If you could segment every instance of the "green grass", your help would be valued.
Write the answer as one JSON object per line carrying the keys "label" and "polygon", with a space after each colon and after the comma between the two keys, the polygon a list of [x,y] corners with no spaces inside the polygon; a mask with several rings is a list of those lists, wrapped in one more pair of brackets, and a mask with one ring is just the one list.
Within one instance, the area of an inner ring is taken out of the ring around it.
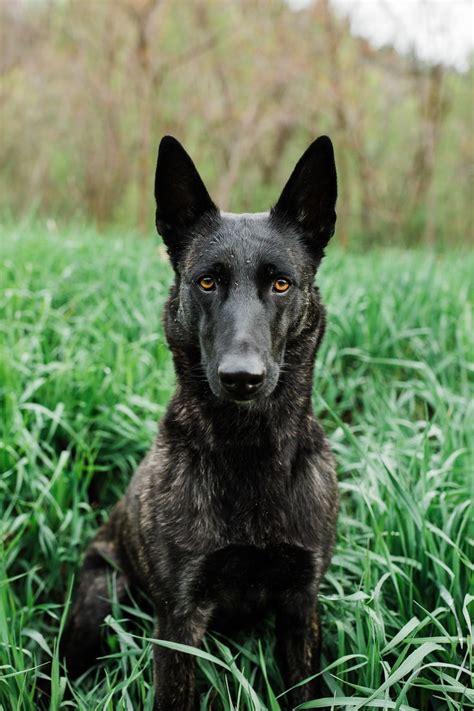
{"label": "green grass", "polygon": [[[470,528],[473,436],[472,385],[473,322],[468,280],[474,269],[474,258],[466,253],[434,255],[422,251],[345,254],[333,246],[321,270],[320,282],[329,313],[329,328],[317,363],[314,402],[337,457],[342,501],[336,552],[322,589],[324,682],[334,708],[461,709],[472,706],[472,535]],[[172,275],[156,240],[98,234],[90,228],[59,228],[28,222],[0,230],[0,493],[1,513],[0,584],[0,708],[35,710],[34,692],[39,679],[51,684],[51,708],[108,709],[151,709],[153,696],[151,667],[152,619],[136,603],[115,607],[108,621],[111,656],[73,687],[72,702],[64,694],[69,683],[57,661],[57,643],[67,595],[87,543],[127,484],[131,473],[150,444],[174,386],[174,377],[159,318]],[[231,640],[209,637],[198,661],[202,709],[278,709],[277,696],[283,691],[274,660],[270,623],[260,640],[254,636]],[[331,705],[315,701],[304,708]],[[45,664],[53,656],[51,673]]]}

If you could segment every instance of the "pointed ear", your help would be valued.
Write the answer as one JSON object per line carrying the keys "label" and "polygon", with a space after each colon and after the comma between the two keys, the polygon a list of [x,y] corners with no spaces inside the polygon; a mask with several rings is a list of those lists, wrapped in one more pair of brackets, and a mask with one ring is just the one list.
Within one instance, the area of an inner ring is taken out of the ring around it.
{"label": "pointed ear", "polygon": [[271,212],[276,217],[296,225],[304,232],[308,246],[318,253],[322,251],[334,233],[336,218],[335,208],[337,195],[337,179],[333,147],[330,139],[326,136],[321,136],[312,143],[300,159],[283,190],[277,203]]}
{"label": "pointed ear", "polygon": [[192,160],[179,142],[171,136],[164,136],[160,143],[158,154],[155,178],[156,226],[168,249],[174,267],[189,239],[189,231],[200,218],[207,213],[216,213],[217,209],[210,197],[204,184]]}

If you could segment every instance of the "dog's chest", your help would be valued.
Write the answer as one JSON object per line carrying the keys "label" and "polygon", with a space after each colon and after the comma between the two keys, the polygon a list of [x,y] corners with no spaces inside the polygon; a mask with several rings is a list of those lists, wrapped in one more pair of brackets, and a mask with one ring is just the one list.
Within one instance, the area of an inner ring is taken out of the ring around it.
{"label": "dog's chest", "polygon": [[174,470],[159,489],[159,515],[170,537],[180,548],[206,554],[230,545],[251,545],[262,548],[279,544],[290,544],[312,549],[315,545],[315,514],[318,505],[313,476],[307,461],[295,474],[289,462],[276,457],[246,458],[242,451],[233,457],[217,462],[203,457],[195,460],[190,459],[185,462],[181,471]]}
{"label": "dog's chest", "polygon": [[201,563],[196,591],[200,603],[209,604],[215,611],[216,620],[222,625],[231,624],[241,616],[243,621],[249,620],[254,616],[271,607],[290,590],[305,589],[314,578],[315,562],[312,553],[298,546],[279,544],[261,548],[254,546],[233,544],[220,549],[204,557]]}
{"label": "dog's chest", "polygon": [[232,488],[228,486],[193,487],[187,491],[183,487],[181,500],[167,516],[167,526],[172,540],[184,549],[206,554],[230,546],[253,546],[260,549],[280,545],[292,545],[308,548],[314,548],[315,503],[312,490],[293,492],[275,486],[267,479],[247,487],[244,482],[239,486]]}

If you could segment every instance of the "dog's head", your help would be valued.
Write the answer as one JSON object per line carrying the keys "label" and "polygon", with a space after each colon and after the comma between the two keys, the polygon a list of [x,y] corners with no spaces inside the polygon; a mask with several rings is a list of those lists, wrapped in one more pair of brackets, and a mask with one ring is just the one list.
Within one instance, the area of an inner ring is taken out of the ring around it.
{"label": "dog's head", "polygon": [[298,162],[274,208],[268,214],[222,214],[211,199],[191,159],[178,141],[168,136],[162,139],[159,150],[155,181],[156,225],[165,242],[177,277],[175,318],[181,334],[199,349],[202,369],[213,393],[219,398],[242,402],[268,397],[276,387],[284,362],[287,343],[298,336],[304,326],[305,316],[314,293],[313,280],[325,247],[334,232],[336,217],[335,208],[337,189],[334,155],[331,140],[324,136],[313,142]]}

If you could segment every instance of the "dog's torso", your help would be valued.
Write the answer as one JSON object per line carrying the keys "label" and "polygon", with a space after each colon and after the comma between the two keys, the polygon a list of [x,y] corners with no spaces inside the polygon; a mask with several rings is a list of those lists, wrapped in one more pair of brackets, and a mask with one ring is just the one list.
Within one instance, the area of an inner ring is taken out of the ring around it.
{"label": "dog's torso", "polygon": [[332,457],[321,429],[312,417],[306,417],[297,442],[291,439],[282,446],[256,435],[247,441],[239,439],[218,443],[212,438],[189,439],[181,433],[178,442],[174,438],[174,417],[164,423],[163,431],[136,473],[120,506],[120,522],[126,567],[140,584],[147,589],[158,609],[164,604],[171,605],[177,614],[188,615],[194,606],[208,609],[216,628],[226,628],[252,622],[265,612],[276,607],[284,596],[311,587],[315,593],[329,561],[333,541],[338,497]]}

